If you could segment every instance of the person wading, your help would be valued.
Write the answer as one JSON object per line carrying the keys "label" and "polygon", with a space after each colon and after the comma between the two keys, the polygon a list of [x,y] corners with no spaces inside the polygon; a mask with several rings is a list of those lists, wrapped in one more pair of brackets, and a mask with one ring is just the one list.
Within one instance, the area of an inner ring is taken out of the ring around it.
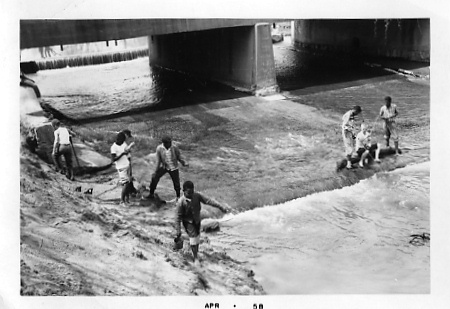
{"label": "person wading", "polygon": [[167,173],[169,173],[173,183],[174,189],[176,193],[176,202],[180,197],[181,190],[180,183],[180,179],[178,165],[179,161],[183,166],[188,167],[189,165],[185,160],[180,151],[178,147],[172,144],[172,140],[170,136],[166,136],[162,138],[162,144],[158,145],[156,149],[156,167],[151,179],[150,188],[150,193],[149,198],[155,198],[155,191],[159,181],[161,177]]}
{"label": "person wading", "polygon": [[61,167],[60,158],[62,156],[64,156],[66,167],[65,173],[67,178],[74,181],[72,162],[71,134],[75,134],[66,128],[61,126],[59,119],[53,119],[51,123],[54,130],[54,143],[52,155],[53,160],[56,167],[56,171],[59,172],[64,173],[64,169]]}
{"label": "person wading", "polygon": [[131,192],[130,187],[131,178],[130,175],[130,162],[128,158],[130,148],[125,141],[127,136],[122,132],[118,132],[115,143],[111,147],[111,156],[112,160],[115,164],[116,168],[118,172],[119,180],[122,186],[121,199],[120,206],[128,206],[129,200],[129,196]]}
{"label": "person wading", "polygon": [[[131,152],[129,152],[128,155],[129,164],[130,186],[130,193],[132,196],[136,196],[138,194],[138,190],[134,187],[133,179],[132,166]],[[125,141],[130,149],[131,151],[131,148],[134,144],[134,142],[129,143],[127,142],[133,138],[133,137],[130,130],[129,129],[125,129],[120,132],[123,132],[125,135],[126,139]]]}
{"label": "person wading", "polygon": [[351,169],[352,167],[351,161],[352,155],[355,149],[354,140],[356,136],[355,131],[355,126],[354,119],[356,115],[361,114],[362,110],[360,106],[354,106],[353,108],[345,113],[342,118],[343,122],[342,123],[342,133],[347,161],[346,169]]}
{"label": "person wading", "polygon": [[386,147],[389,147],[389,141],[391,137],[394,141],[396,155],[400,155],[398,144],[399,137],[398,134],[395,119],[398,116],[397,105],[392,103],[392,99],[389,95],[384,99],[386,104],[381,107],[379,115],[384,121],[384,129],[385,133],[384,137],[386,141]]}
{"label": "person wading", "polygon": [[357,134],[356,139],[356,152],[360,158],[359,167],[363,168],[367,158],[371,153],[375,152],[375,162],[380,162],[379,158],[379,154],[381,149],[379,144],[375,143],[371,143],[371,133],[367,125],[363,123],[361,126],[361,131]]}
{"label": "person wading", "polygon": [[201,203],[203,203],[217,208],[225,213],[231,210],[229,206],[223,206],[214,200],[194,191],[194,184],[190,181],[183,182],[183,196],[178,200],[177,205],[175,225],[176,231],[176,242],[181,236],[181,221],[188,235],[190,244],[193,255],[194,262],[196,266],[200,266],[200,262],[198,258],[198,254],[200,241],[200,237],[201,219],[200,220]]}

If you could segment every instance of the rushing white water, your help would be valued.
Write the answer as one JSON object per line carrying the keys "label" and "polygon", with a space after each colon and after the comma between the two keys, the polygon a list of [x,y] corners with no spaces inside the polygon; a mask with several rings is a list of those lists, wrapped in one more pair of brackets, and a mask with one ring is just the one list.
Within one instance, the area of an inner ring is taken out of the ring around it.
{"label": "rushing white water", "polygon": [[279,205],[264,207],[245,212],[223,221],[221,231],[211,238],[213,244],[224,249],[233,257],[241,261],[246,261],[256,274],[255,278],[260,282],[269,294],[365,293],[430,293],[430,247],[428,241],[414,245],[410,243],[410,235],[430,232],[430,224],[429,161],[387,173],[383,173],[362,181],[356,185],[337,190],[315,194]]}
{"label": "rushing white water", "polygon": [[[256,278],[269,294],[369,293],[430,293],[430,249],[428,241],[422,246],[410,245],[411,235],[430,231],[429,162],[377,175],[354,186],[332,191],[315,194],[280,205],[269,206],[242,213],[222,222],[222,230],[210,238],[213,245],[224,249],[234,258],[246,262],[255,272]],[[67,116],[76,119],[107,116],[158,104],[169,107],[221,100],[243,95],[231,90],[225,90],[185,77],[155,73],[148,65],[148,57],[127,62],[40,72],[31,76],[40,87],[44,101]],[[324,66],[322,62],[280,44],[275,50],[277,79],[282,89],[297,89],[324,84],[324,88],[312,87],[316,90],[297,94],[298,102],[342,115],[352,104],[363,102],[364,116],[371,124],[381,107],[385,93],[391,94],[399,104],[400,147],[405,151],[403,158],[410,162],[422,162],[430,159],[429,116],[429,86],[416,84],[406,79],[388,76],[384,79],[360,84],[365,91],[358,95],[349,90],[336,95],[327,88],[328,84],[364,79],[377,75],[366,68],[350,69],[344,65],[345,70],[340,69],[341,62],[331,58],[337,64]],[[383,134],[378,126],[378,137]]]}

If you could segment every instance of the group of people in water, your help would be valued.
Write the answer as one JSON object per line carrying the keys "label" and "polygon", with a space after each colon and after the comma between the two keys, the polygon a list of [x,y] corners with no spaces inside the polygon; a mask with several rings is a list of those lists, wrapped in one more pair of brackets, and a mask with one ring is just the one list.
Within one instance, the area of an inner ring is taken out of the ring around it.
{"label": "group of people in water", "polygon": [[[176,234],[175,241],[179,240],[181,236],[181,222],[189,236],[189,240],[195,263],[200,263],[197,256],[200,239],[200,212],[202,203],[218,208],[225,213],[231,211],[230,206],[218,202],[200,193],[194,191],[194,183],[188,180],[184,182],[182,188],[180,184],[179,163],[187,168],[189,165],[178,147],[172,143],[171,137],[165,136],[161,139],[161,143],[156,148],[156,160],[155,169],[150,182],[148,199],[159,199],[155,193],[159,180],[166,174],[170,175],[176,195],[176,214],[175,224]],[[362,107],[356,105],[342,116],[342,132],[347,162],[346,169],[352,169],[352,157],[356,155],[359,159],[359,167],[363,168],[370,156],[376,162],[380,162],[379,157],[381,147],[380,143],[371,143],[371,128],[363,121],[360,132],[356,132],[355,117],[362,112]],[[133,185],[133,181],[130,152],[135,142],[127,143],[132,137],[131,131],[127,129],[119,132],[114,143],[110,148],[111,158],[117,170],[119,181],[122,187],[120,202],[121,206],[129,206],[130,196],[139,193]],[[68,179],[73,180],[72,153],[71,131],[61,126],[59,120],[55,119],[52,122],[55,140],[52,154],[57,170],[65,173]],[[380,117],[384,122],[384,137],[388,148],[391,137],[394,142],[396,155],[400,154],[398,146],[398,135],[395,120],[398,116],[397,105],[392,103],[391,97],[387,96],[376,120]],[[65,157],[66,169],[62,169],[59,160],[60,155]]]}
{"label": "group of people in water", "polygon": [[[342,120],[342,133],[347,163],[346,168],[348,169],[352,169],[352,159],[355,154],[359,159],[359,167],[363,168],[367,162],[369,156],[373,158],[375,162],[380,162],[379,157],[381,147],[381,143],[372,143],[371,138],[371,134],[372,128],[364,122],[361,125],[361,129],[359,133],[356,132],[355,117],[362,112],[362,108],[357,105],[343,115]],[[397,106],[392,103],[392,99],[389,95],[385,97],[385,105],[382,106],[375,122],[380,118],[384,121],[383,126],[384,132],[384,136],[386,143],[386,147],[390,146],[389,142],[391,138],[393,139],[395,148],[395,154],[400,156],[400,151],[398,145],[399,140],[396,123],[396,119],[398,115]]]}
{"label": "group of people in water", "polygon": [[[161,144],[156,147],[156,160],[155,169],[150,182],[148,199],[154,199],[159,198],[155,193],[159,180],[166,174],[170,175],[176,195],[176,208],[175,225],[176,231],[175,242],[179,241],[181,237],[181,223],[182,223],[189,237],[189,241],[195,263],[197,266],[200,262],[198,258],[198,250],[200,242],[200,236],[201,220],[200,215],[201,207],[201,203],[216,207],[225,213],[232,210],[228,205],[219,203],[203,194],[194,191],[194,183],[188,180],[184,182],[182,187],[183,195],[181,195],[181,191],[179,169],[179,162],[183,166],[187,167],[189,166],[178,147],[172,143],[172,139],[168,136],[164,136],[161,140]],[[136,192],[133,182],[130,151],[134,143],[127,144],[126,139],[132,137],[130,130],[123,130],[117,134],[116,140],[111,147],[111,157],[116,167],[122,188],[120,205],[129,206],[129,197]]]}

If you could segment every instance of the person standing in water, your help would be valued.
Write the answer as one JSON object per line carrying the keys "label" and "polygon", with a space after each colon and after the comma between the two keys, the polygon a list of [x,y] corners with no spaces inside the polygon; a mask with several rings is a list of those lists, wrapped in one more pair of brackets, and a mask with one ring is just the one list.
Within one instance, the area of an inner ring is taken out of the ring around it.
{"label": "person standing in water", "polygon": [[183,166],[188,167],[189,165],[185,160],[180,151],[178,147],[172,144],[172,139],[168,136],[164,136],[162,139],[162,144],[158,145],[156,149],[156,165],[154,173],[153,173],[150,185],[150,194],[149,198],[156,198],[154,193],[161,177],[167,173],[169,173],[173,183],[174,189],[176,193],[176,201],[180,198],[181,190],[180,183],[180,179],[178,165],[179,161]]}
{"label": "person standing in water", "polygon": [[120,206],[128,206],[129,200],[129,196],[131,192],[130,187],[131,178],[130,175],[130,163],[128,157],[130,148],[125,141],[126,137],[125,133],[119,132],[117,135],[115,143],[111,147],[111,156],[112,160],[115,164],[116,168],[118,172],[119,180],[122,186],[121,199]]}
{"label": "person standing in water", "polygon": [[200,263],[198,258],[198,254],[200,239],[201,217],[200,219],[201,203],[203,203],[217,208],[225,213],[231,210],[229,206],[222,205],[214,200],[194,191],[194,185],[192,181],[185,181],[183,184],[183,196],[177,201],[177,207],[175,224],[176,232],[176,239],[181,238],[181,224],[182,222],[189,237],[190,246],[193,254],[194,264],[200,267]]}
{"label": "person standing in water", "polygon": [[342,133],[344,144],[345,152],[347,160],[347,164],[346,168],[351,169],[352,167],[351,160],[353,153],[355,149],[355,144],[354,140],[356,136],[355,131],[355,125],[354,121],[356,116],[362,112],[361,107],[357,105],[350,110],[345,113],[342,118],[343,122],[342,123]]}
{"label": "person standing in water", "polygon": [[395,120],[398,115],[397,106],[392,103],[392,99],[389,95],[384,98],[386,104],[381,107],[379,115],[384,121],[384,137],[386,141],[386,147],[389,147],[389,141],[392,136],[394,142],[395,150],[396,155],[400,155],[398,144],[399,137],[398,136],[397,128]]}
{"label": "person standing in water", "polygon": [[[132,163],[131,152],[129,152],[128,155],[129,164],[130,186],[129,191],[130,189],[130,193],[132,196],[136,196],[138,194],[138,190],[134,187],[133,178],[132,167]],[[131,148],[134,144],[134,142],[129,143],[127,142],[133,138],[133,137],[130,130],[129,129],[125,129],[120,132],[123,132],[125,135],[126,139],[125,141],[130,149],[131,151]]]}

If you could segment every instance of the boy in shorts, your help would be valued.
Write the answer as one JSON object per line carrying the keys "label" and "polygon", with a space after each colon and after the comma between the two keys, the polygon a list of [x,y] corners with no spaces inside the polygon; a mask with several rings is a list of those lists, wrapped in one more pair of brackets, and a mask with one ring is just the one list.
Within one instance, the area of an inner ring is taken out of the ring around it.
{"label": "boy in shorts", "polygon": [[396,155],[400,155],[398,143],[399,143],[399,138],[397,130],[396,119],[398,115],[397,105],[392,103],[392,98],[388,95],[385,99],[385,105],[381,107],[379,115],[384,121],[384,125],[385,135],[384,135],[386,142],[386,147],[389,147],[389,141],[391,137],[394,141]]}
{"label": "boy in shorts", "polygon": [[201,220],[200,216],[201,204],[202,203],[218,208],[225,213],[230,210],[229,206],[223,206],[214,200],[194,191],[194,184],[190,181],[183,182],[183,191],[184,195],[178,200],[177,205],[176,220],[175,225],[177,234],[176,235],[176,239],[181,238],[181,221],[189,237],[190,246],[192,251],[195,265],[199,266],[200,264],[197,256],[200,242],[200,234]]}

